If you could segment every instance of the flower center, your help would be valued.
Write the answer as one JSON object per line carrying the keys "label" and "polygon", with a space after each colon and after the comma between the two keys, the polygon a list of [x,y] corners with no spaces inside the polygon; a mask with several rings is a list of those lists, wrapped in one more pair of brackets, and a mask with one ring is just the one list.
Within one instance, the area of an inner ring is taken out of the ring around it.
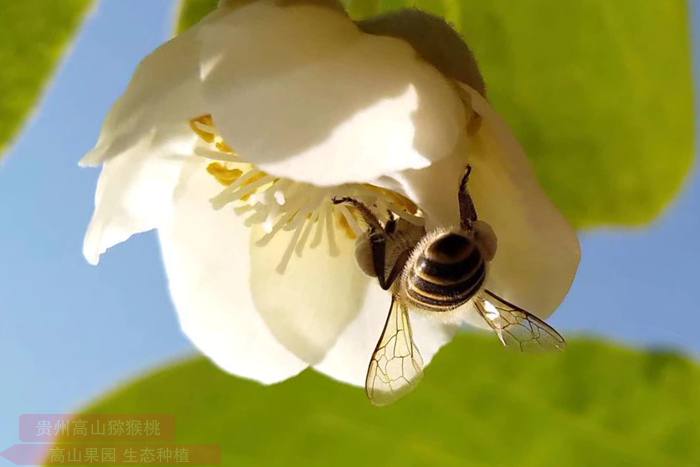
{"label": "flower center", "polygon": [[339,254],[336,235],[344,235],[352,240],[363,234],[367,228],[361,215],[351,206],[333,203],[333,197],[351,197],[366,203],[381,220],[387,220],[392,213],[416,225],[424,224],[421,212],[412,201],[393,191],[368,184],[353,183],[324,187],[273,176],[268,174],[242,159],[221,137],[210,115],[204,115],[190,120],[190,126],[199,138],[194,151],[196,155],[210,160],[206,170],[225,188],[210,201],[215,210],[230,205],[248,227],[261,225],[265,233],[255,244],[263,247],[280,231],[294,232],[276,269],[280,273],[284,273],[293,255],[301,257],[306,247],[316,248],[326,239],[329,254],[335,256]]}

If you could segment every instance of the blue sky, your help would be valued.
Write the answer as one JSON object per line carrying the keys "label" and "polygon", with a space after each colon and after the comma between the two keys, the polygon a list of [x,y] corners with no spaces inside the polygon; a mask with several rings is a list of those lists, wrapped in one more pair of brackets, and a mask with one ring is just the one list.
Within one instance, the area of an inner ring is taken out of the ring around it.
{"label": "blue sky", "polygon": [[[93,194],[98,171],[77,168],[77,160],[94,144],[104,115],[126,85],[138,61],[170,35],[173,18],[171,0],[105,0],[90,18],[34,118],[0,166],[0,217],[6,222],[0,232],[0,354],[4,376],[0,394],[0,450],[16,442],[19,413],[68,412],[132,375],[193,350],[181,334],[167,292],[156,239],[152,233],[141,235],[110,251],[97,268],[87,265],[81,254],[82,237],[92,210]],[[574,288],[551,323],[568,333],[587,332],[636,345],[670,346],[700,356],[700,316],[693,291],[699,286],[697,266],[700,255],[700,177],[697,170],[672,208],[649,229],[630,231],[596,231],[582,234],[583,260]],[[700,15],[694,12],[694,24],[699,24]]]}

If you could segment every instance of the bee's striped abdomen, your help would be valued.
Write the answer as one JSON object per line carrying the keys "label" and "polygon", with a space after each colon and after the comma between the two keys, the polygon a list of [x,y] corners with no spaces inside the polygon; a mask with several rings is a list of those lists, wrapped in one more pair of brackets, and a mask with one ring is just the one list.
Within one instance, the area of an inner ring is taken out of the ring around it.
{"label": "bee's striped abdomen", "polygon": [[456,233],[448,233],[439,237],[425,248],[418,257],[408,274],[406,281],[406,293],[418,305],[429,310],[440,311],[445,311],[453,309],[468,301],[480,288],[485,278],[486,268],[483,256],[473,239]]}

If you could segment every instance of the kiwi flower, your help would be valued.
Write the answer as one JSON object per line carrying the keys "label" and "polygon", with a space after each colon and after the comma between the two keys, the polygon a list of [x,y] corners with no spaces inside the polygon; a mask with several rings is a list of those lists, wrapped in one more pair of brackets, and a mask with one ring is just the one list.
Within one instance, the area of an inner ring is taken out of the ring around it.
{"label": "kiwi flower", "polygon": [[[494,228],[499,242],[498,254],[489,271],[488,287],[543,318],[552,313],[569,289],[578,264],[579,251],[576,235],[542,190],[517,140],[486,99],[484,86],[473,56],[457,34],[441,20],[413,9],[355,24],[333,0],[259,0],[240,3],[225,2],[197,25],[158,48],[139,65],[128,88],[108,115],[96,146],[81,162],[84,166],[102,166],[95,197],[95,210],[84,241],[84,256],[95,265],[104,251],[138,233],[157,228],[171,294],[183,331],[201,351],[227,372],[269,384],[286,379],[310,366],[338,380],[361,385],[390,304],[390,295],[358,268],[354,255],[355,240],[364,230],[360,217],[347,206],[332,204],[332,197],[351,196],[364,201],[382,215],[388,212],[427,227],[458,225],[457,184],[467,162],[474,167],[469,187],[480,216]],[[427,363],[463,323],[412,315],[414,337]]]}

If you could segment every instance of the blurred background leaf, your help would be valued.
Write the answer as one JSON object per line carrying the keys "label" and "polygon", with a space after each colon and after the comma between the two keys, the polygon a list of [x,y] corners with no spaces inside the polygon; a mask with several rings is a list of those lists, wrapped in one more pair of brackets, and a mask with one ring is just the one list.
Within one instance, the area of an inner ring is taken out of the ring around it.
{"label": "blurred background leaf", "polygon": [[696,466],[700,457],[700,428],[696,422],[700,414],[700,368],[682,356],[663,352],[638,352],[595,341],[573,340],[566,352],[554,355],[523,355],[504,351],[493,336],[461,335],[437,355],[416,391],[394,405],[379,409],[370,405],[361,389],[337,383],[310,370],[285,383],[266,387],[225,374],[203,358],[178,363],[129,384],[90,407],[85,413],[159,413],[176,415],[177,442],[191,444],[221,444],[224,465],[291,466],[367,465],[398,466],[603,466]]}
{"label": "blurred background leaf", "polygon": [[175,26],[176,32],[181,32],[197,22],[216,7],[218,3],[218,0],[185,0],[180,2],[179,11],[177,17],[177,21]]}
{"label": "blurred background leaf", "polygon": [[[574,2],[555,0],[513,1],[509,0],[344,0],[351,14],[358,19],[408,6],[414,6],[447,18],[463,36],[474,51],[486,80],[490,100],[510,123],[526,148],[541,181],[552,198],[578,228],[608,225],[642,225],[656,218],[679,192],[692,164],[694,153],[693,87],[691,74],[690,27],[687,1],[586,0]],[[216,0],[184,0],[179,26],[185,29],[215,6]]]}
{"label": "blurred background leaf", "polygon": [[94,0],[63,0],[57,1],[35,0],[0,0],[0,62],[3,66],[0,70],[0,87],[2,94],[0,101],[0,156],[19,131],[37,103],[45,86],[51,77],[70,40],[74,35]]}

